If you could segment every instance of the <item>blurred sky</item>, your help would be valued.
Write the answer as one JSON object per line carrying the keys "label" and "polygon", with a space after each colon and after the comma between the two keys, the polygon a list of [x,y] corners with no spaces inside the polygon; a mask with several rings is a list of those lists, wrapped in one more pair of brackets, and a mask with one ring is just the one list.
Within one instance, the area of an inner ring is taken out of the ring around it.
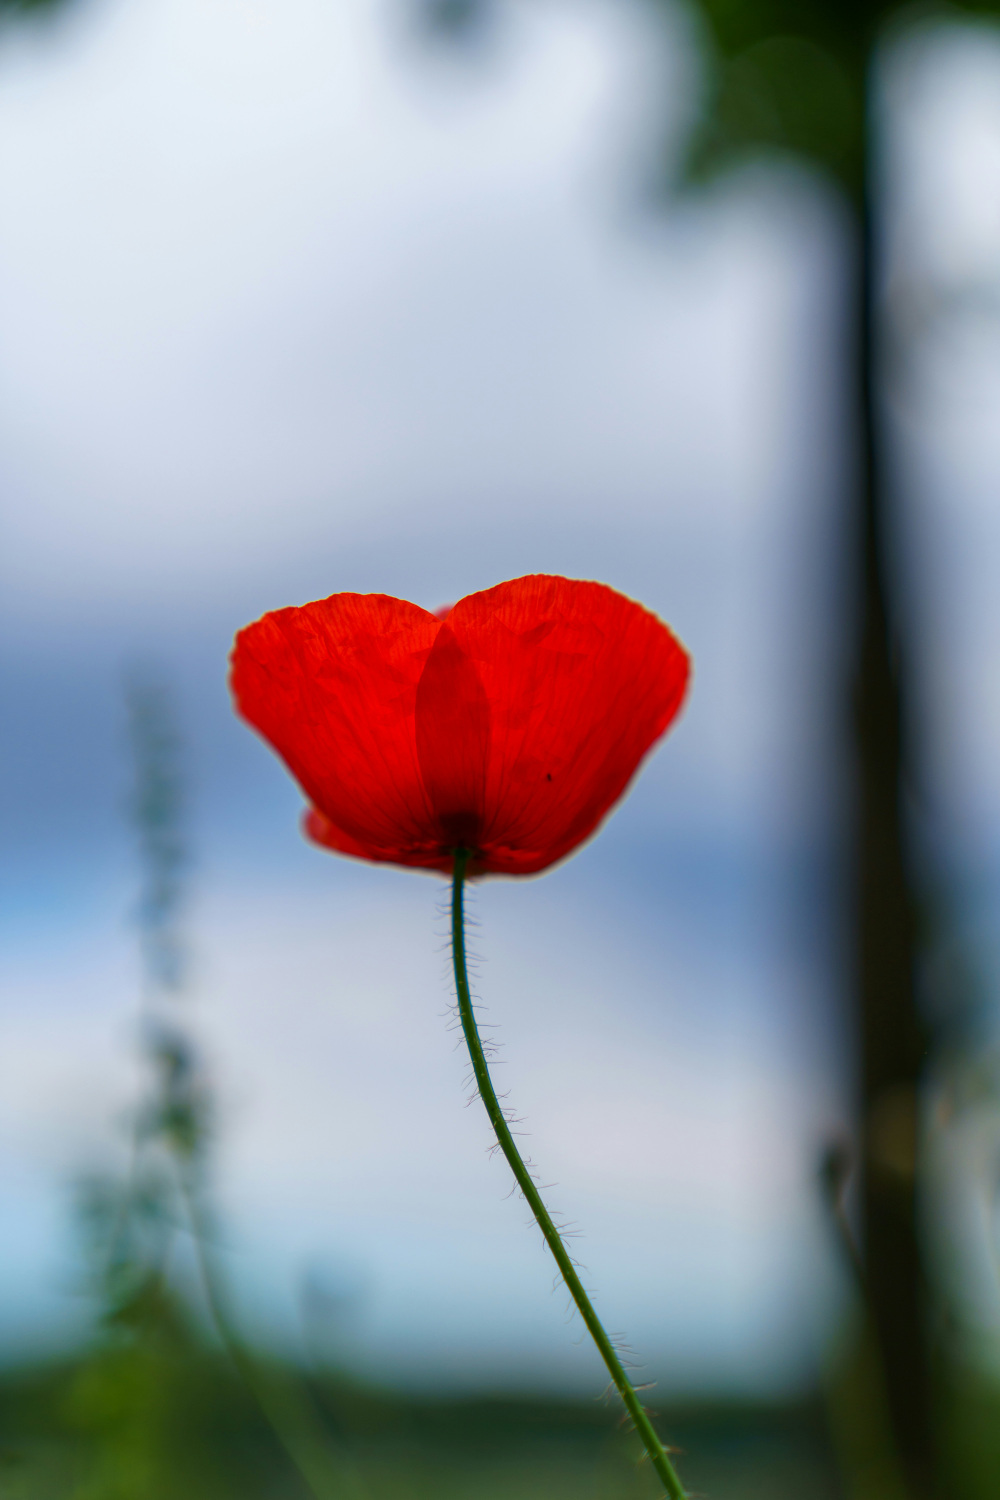
{"label": "blurred sky", "polygon": [[[323,1342],[381,1378],[422,1382],[604,1384],[497,1160],[453,1042],[440,881],[336,860],[300,840],[298,793],[270,753],[230,716],[223,672],[233,629],[267,609],[347,589],[395,593],[431,607],[527,570],[602,578],[660,612],[693,649],[697,681],[685,716],[598,840],[545,879],[477,889],[479,989],[504,1042],[502,1079],[530,1128],[530,1148],[559,1208],[584,1231],[576,1246],[607,1319],[671,1387],[779,1389],[809,1376],[843,1286],[814,1185],[821,1146],[850,1119],[836,894],[843,573],[836,509],[850,472],[842,388],[844,220],[833,198],[794,169],[750,170],[657,214],[642,199],[654,137],[691,117],[697,83],[682,24],[668,46],[637,4],[512,1],[486,47],[457,54],[422,41],[402,0],[89,0],[60,23],[0,34],[0,691],[3,709],[0,1074],[0,1332],[13,1353],[57,1341],[84,1316],[69,1205],[74,1178],[121,1157],[122,1118],[135,1087],[135,862],[124,810],[129,774],[120,681],[128,663],[154,662],[176,688],[194,790],[190,1013],[220,1093],[216,1183],[246,1318],[274,1336]],[[998,429],[1000,270],[1000,45],[987,32],[920,32],[886,66],[891,413],[898,436],[910,602],[929,665],[920,700],[934,735],[920,805],[965,902],[984,974],[1000,890]]]}

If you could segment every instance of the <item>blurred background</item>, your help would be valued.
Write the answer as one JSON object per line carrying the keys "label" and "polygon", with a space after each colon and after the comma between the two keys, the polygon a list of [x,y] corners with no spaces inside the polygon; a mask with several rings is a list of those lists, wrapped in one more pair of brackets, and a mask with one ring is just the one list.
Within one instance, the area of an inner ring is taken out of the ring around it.
{"label": "blurred background", "polygon": [[[833,181],[793,153],[754,154],[695,184],[680,182],[685,144],[707,99],[698,16],[627,0],[511,0],[494,11],[428,15],[397,0],[79,0],[0,20],[0,645],[3,983],[0,1016],[0,1492],[16,1497],[655,1495],[612,1409],[594,1402],[606,1381],[474,1108],[453,1031],[442,882],[329,857],[299,836],[300,795],[272,755],[230,712],[224,673],[233,630],[268,609],[348,590],[394,593],[431,608],[525,571],[600,578],[661,614],[692,650],[697,675],[687,711],[597,840],[540,881],[482,883],[474,892],[479,991],[503,1043],[501,1073],[609,1327],[624,1330],[698,1488],[720,1499],[908,1496],[890,1460],[852,1438],[853,1411],[883,1401],[858,1359],[864,1320],[837,1162],[850,1164],[858,1081],[845,896],[852,797],[844,708],[856,635],[843,493],[851,486],[851,210]],[[890,574],[911,654],[916,757],[904,794],[925,901],[921,992],[938,1041],[920,1177],[925,1261],[950,1371],[939,1414],[953,1497],[994,1495],[997,1436],[1000,906],[1000,506],[1000,34],[978,20],[914,14],[876,53],[884,334],[881,372],[896,494]]]}

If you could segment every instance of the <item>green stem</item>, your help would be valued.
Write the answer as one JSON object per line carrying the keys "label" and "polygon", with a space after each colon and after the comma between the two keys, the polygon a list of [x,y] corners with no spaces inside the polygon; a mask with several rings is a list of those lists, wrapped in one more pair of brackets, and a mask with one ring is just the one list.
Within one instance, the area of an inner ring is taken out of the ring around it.
{"label": "green stem", "polygon": [[465,946],[463,897],[469,850],[455,851],[452,899],[452,947],[459,1012],[479,1093],[501,1149],[555,1259],[561,1275],[601,1355],[658,1476],[664,1482],[670,1500],[687,1500],[686,1493],[664,1446],[658,1436],[580,1280],[572,1260],[515,1143],[505,1115],[494,1090],[474,1014],[469,985]]}

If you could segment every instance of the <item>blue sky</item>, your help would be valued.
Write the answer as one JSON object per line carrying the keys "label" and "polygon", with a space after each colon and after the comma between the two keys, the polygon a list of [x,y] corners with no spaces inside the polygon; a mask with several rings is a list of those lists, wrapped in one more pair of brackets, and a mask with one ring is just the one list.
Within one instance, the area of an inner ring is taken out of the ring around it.
{"label": "blue sky", "polygon": [[[848,1121],[838,928],[827,912],[836,876],[836,698],[844,654],[835,504],[848,472],[839,371],[845,226],[834,202],[792,170],[750,171],[658,216],[642,208],[640,182],[658,96],[680,122],[694,98],[683,46],[655,51],[638,8],[513,4],[490,53],[464,60],[417,47],[397,8],[315,0],[91,2],[56,30],[5,36],[0,61],[0,537],[0,675],[5,703],[0,1214],[6,1224],[0,1322],[14,1348],[58,1338],[80,1313],[67,1197],[75,1175],[120,1156],[121,1117],[134,1093],[137,983],[121,670],[135,659],[158,662],[176,686],[194,788],[190,1014],[218,1087],[217,1190],[247,1322],[296,1340],[304,1286],[345,1287],[342,1339],[355,1360],[384,1379],[591,1386],[600,1378],[487,1144],[447,1022],[449,988],[437,881],[333,860],[298,838],[299,797],[273,756],[230,716],[223,669],[233,630],[265,609],[348,589],[397,593],[431,607],[526,570],[600,577],[658,610],[693,649],[697,673],[689,710],[597,841],[541,881],[485,884],[478,893],[480,990],[505,1041],[504,1070],[558,1204],[585,1231],[579,1252],[610,1321],[673,1387],[777,1388],[813,1370],[843,1286],[814,1190],[819,1147]],[[892,386],[934,736],[927,819],[989,922],[1000,815],[995,601],[997,339],[967,289],[988,304],[1000,247],[1000,50],[977,32],[915,42],[889,69],[890,289],[904,377]]]}

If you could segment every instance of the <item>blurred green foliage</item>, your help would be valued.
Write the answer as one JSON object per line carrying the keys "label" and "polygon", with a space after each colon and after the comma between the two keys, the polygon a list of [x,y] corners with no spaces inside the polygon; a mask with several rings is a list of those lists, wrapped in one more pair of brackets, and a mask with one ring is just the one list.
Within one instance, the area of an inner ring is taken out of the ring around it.
{"label": "blurred green foliage", "polygon": [[[308,1494],[252,1395],[225,1356],[169,1303],[152,1298],[132,1314],[143,1327],[74,1361],[0,1374],[0,1492],[5,1500],[307,1500]],[[332,1492],[350,1500],[629,1500],[653,1500],[661,1491],[611,1407],[597,1401],[575,1402],[540,1398],[420,1399],[374,1389],[333,1370],[306,1375],[272,1360],[267,1371],[276,1384],[304,1383],[332,1446],[350,1458],[352,1477]],[[677,1406],[664,1412],[660,1422],[681,1450],[691,1493],[720,1500],[890,1500],[873,1469],[841,1481],[825,1409],[817,1401],[775,1406],[726,1403]],[[951,1370],[941,1410],[954,1484],[948,1500],[995,1500],[1000,1462],[1000,1386],[971,1365]],[[864,1387],[849,1367],[842,1372],[849,1404],[865,1401]]]}
{"label": "blurred green foliage", "polygon": [[[686,10],[694,20],[700,46],[703,87],[702,105],[686,144],[682,172],[689,180],[706,179],[745,159],[778,152],[794,156],[834,178],[856,202],[860,199],[871,121],[865,84],[873,49],[889,29],[935,19],[1000,18],[999,0],[748,0],[645,0],[646,7],[665,20],[664,43],[672,46],[677,14]],[[432,31],[453,39],[486,34],[492,13],[502,8],[502,0],[423,0],[422,9]]]}
{"label": "blurred green foliage", "polygon": [[[163,1330],[155,1343],[138,1352],[106,1353],[100,1358],[0,1378],[1,1491],[7,1500],[238,1500],[303,1500],[308,1493],[287,1462],[255,1405],[220,1355],[194,1341],[188,1329]],[[309,1389],[334,1441],[350,1450],[367,1500],[643,1500],[651,1500],[660,1492],[631,1435],[622,1433],[616,1412],[599,1402],[561,1402],[538,1399],[423,1400],[378,1392],[334,1375],[313,1376]],[[815,1406],[756,1407],[684,1407],[666,1415],[664,1426],[679,1438],[693,1491],[727,1500],[840,1500],[821,1414]]]}
{"label": "blurred green foliage", "polygon": [[0,17],[38,17],[54,15],[73,6],[76,0],[0,0]]}
{"label": "blurred green foliage", "polygon": [[[866,74],[873,47],[889,26],[936,17],[955,19],[961,15],[1000,16],[1000,0],[960,0],[956,3],[915,5],[894,0],[693,0],[692,8],[702,24],[707,77],[705,108],[690,144],[690,166],[695,175],[713,172],[742,156],[778,149],[786,151],[828,171],[854,196],[859,193],[869,124],[865,96]],[[664,9],[674,0],[650,0]]]}

